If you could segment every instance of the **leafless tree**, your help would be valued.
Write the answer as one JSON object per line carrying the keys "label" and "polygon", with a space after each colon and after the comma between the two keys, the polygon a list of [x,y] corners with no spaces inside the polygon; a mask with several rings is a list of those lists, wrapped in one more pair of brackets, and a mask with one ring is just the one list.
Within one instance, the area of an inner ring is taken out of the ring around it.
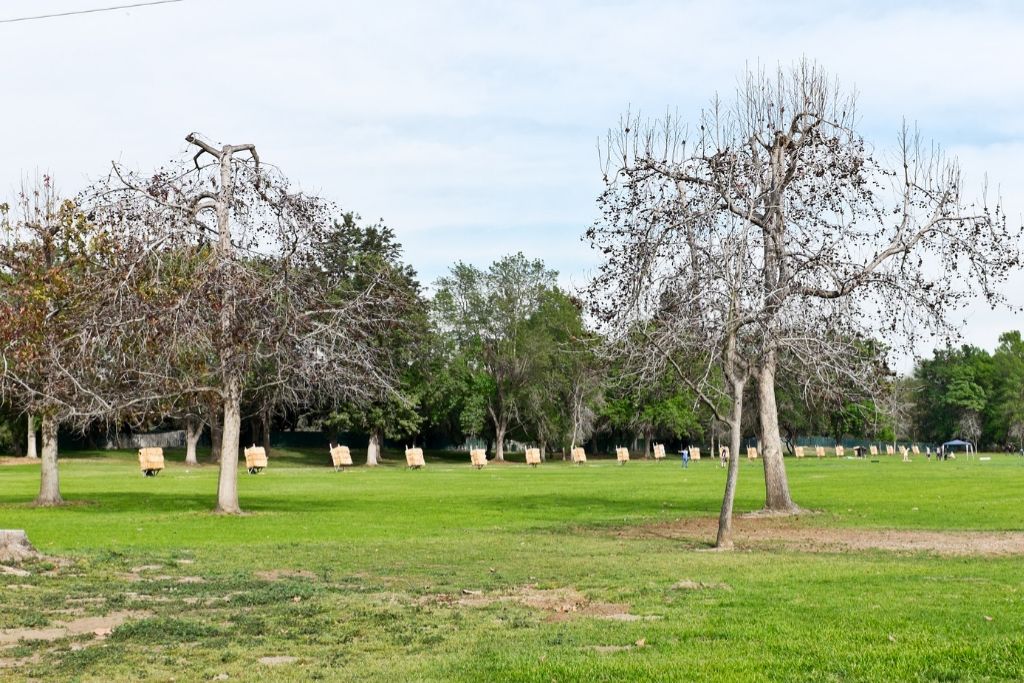
{"label": "leafless tree", "polygon": [[[716,99],[699,117],[692,131],[672,115],[653,121],[628,114],[603,148],[608,184],[617,189],[625,182],[646,187],[630,195],[634,203],[605,208],[629,216],[655,197],[665,209],[662,218],[670,227],[697,197],[707,213],[716,212],[748,224],[751,229],[751,283],[758,289],[743,319],[759,330],[750,368],[756,382],[766,484],[766,509],[775,512],[795,512],[784,468],[775,392],[780,354],[801,325],[793,313],[843,310],[859,319],[866,335],[884,330],[889,346],[910,350],[921,334],[944,332],[950,314],[979,293],[993,302],[1001,301],[999,286],[1019,261],[1017,243],[1021,231],[1009,229],[998,207],[965,202],[959,166],[904,126],[895,158],[878,158],[856,129],[855,96],[841,89],[819,66],[805,60],[790,69],[748,71],[729,104]],[[677,248],[679,240],[664,240],[663,231],[649,231],[636,258],[641,263],[660,249]],[[830,339],[841,338],[839,322],[822,313],[816,318],[832,322]]]}
{"label": "leafless tree", "polygon": [[143,175],[114,165],[111,175],[90,188],[83,199],[90,219],[118,249],[116,258],[106,260],[111,285],[104,291],[105,321],[95,326],[95,337],[103,339],[109,368],[118,373],[117,381],[108,381],[97,395],[111,412],[133,403],[152,413],[167,414],[169,404],[210,405],[209,414],[221,416],[218,512],[238,513],[237,472],[243,400],[271,389],[282,405],[329,405],[342,400],[357,401],[387,395],[393,384],[393,372],[370,341],[375,330],[392,323],[393,301],[378,295],[372,283],[357,292],[347,285],[346,275],[325,267],[324,245],[338,213],[332,204],[295,190],[278,170],[261,162],[252,144],[215,146],[194,133],[185,138],[196,151],[194,158]]}

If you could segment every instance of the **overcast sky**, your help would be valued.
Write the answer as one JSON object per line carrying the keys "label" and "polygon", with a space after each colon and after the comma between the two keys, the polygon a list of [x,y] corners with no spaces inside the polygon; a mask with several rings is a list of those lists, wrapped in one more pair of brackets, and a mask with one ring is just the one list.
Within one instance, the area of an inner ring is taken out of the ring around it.
{"label": "overcast sky", "polygon": [[[111,160],[150,169],[185,150],[184,135],[193,129],[218,142],[250,142],[298,183],[372,219],[382,218],[395,229],[411,262],[429,284],[458,258],[482,266],[504,254],[520,250],[560,270],[565,285],[581,285],[597,259],[578,238],[595,216],[601,181],[595,142],[627,107],[657,114],[669,107],[690,118],[717,92],[729,93],[747,63],[788,63],[806,54],[860,93],[861,130],[879,148],[891,145],[904,117],[961,158],[972,182],[979,184],[985,173],[1000,190],[1011,220],[1019,224],[1024,207],[1024,29],[1024,2],[678,1],[549,0],[545,2],[185,0],[174,4],[0,25],[3,137],[0,191],[7,196],[26,172],[49,171],[68,195],[105,172]],[[992,349],[1001,331],[1022,326],[1022,317],[981,307],[969,314],[965,341]],[[0,0],[0,19],[121,4],[132,0]],[[1024,306],[1024,277],[1006,291],[1013,303]]]}

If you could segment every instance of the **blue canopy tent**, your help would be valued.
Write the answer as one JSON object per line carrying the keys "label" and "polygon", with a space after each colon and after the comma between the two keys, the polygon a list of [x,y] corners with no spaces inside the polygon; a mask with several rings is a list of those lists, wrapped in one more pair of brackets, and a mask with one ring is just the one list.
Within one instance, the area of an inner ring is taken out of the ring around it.
{"label": "blue canopy tent", "polygon": [[975,454],[976,450],[974,446],[971,442],[959,439],[955,439],[944,443],[942,445],[943,458],[945,458],[951,449],[962,448],[969,458],[970,457]]}

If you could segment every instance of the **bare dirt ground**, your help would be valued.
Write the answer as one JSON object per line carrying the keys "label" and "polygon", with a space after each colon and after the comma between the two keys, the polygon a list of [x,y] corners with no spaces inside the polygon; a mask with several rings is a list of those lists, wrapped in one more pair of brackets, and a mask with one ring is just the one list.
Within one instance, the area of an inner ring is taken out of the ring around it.
{"label": "bare dirt ground", "polygon": [[41,628],[23,628],[0,631],[0,648],[16,644],[21,640],[32,640],[53,641],[72,636],[91,634],[98,638],[103,638],[110,634],[113,629],[129,620],[149,616],[148,612],[119,611],[100,616],[78,618],[70,621],[56,623],[52,626]]}
{"label": "bare dirt ground", "polygon": [[[763,549],[775,547],[803,552],[834,552],[848,550],[880,550],[898,552],[925,552],[949,556],[1003,556],[1024,554],[1024,532],[956,531],[941,531],[894,529],[842,528],[811,526],[801,517],[765,517],[751,516],[734,518],[734,540],[737,547],[743,549]],[[653,524],[619,530],[615,533],[622,538],[664,538],[690,542],[696,547],[707,547],[716,537],[718,517],[701,517]]]}

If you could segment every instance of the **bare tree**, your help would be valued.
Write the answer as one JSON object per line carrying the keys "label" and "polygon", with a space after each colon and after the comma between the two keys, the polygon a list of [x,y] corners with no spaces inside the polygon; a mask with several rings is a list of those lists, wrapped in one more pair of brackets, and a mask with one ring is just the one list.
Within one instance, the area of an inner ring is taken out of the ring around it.
{"label": "bare tree", "polygon": [[[893,346],[909,350],[923,333],[945,332],[950,314],[979,293],[993,302],[1002,300],[998,288],[1018,262],[1018,230],[1009,230],[998,208],[965,202],[959,166],[904,127],[895,160],[878,159],[856,129],[855,96],[841,89],[819,66],[805,60],[790,69],[748,71],[729,104],[717,99],[699,115],[697,128],[691,132],[673,115],[651,122],[628,114],[605,148],[606,176],[613,185],[624,178],[647,189],[633,193],[634,206],[618,205],[615,210],[629,214],[656,198],[670,227],[698,196],[705,213],[716,212],[748,224],[752,230],[751,281],[758,290],[743,318],[760,329],[750,369],[756,380],[768,510],[783,513],[799,510],[791,498],[783,462],[775,389],[780,353],[802,324],[792,316],[845,299],[841,309],[890,332],[886,340]],[[679,241],[666,240],[655,230],[646,243],[654,250],[675,247]],[[839,338],[840,330],[833,321],[831,338]]]}
{"label": "bare tree", "polygon": [[118,321],[95,326],[120,381],[105,383],[102,398],[110,410],[141,403],[149,412],[165,413],[168,401],[211,405],[210,414],[220,416],[220,472],[216,510],[226,513],[238,513],[237,472],[243,399],[272,388],[282,405],[330,404],[379,397],[390,392],[394,375],[370,341],[377,329],[391,323],[393,302],[378,294],[373,284],[354,292],[344,274],[328,269],[324,245],[338,212],[330,203],[293,189],[280,171],[261,163],[252,144],[215,146],[193,133],[185,138],[197,151],[191,162],[183,162],[143,175],[114,166],[111,175],[85,193],[89,216],[119,248],[118,257],[105,263],[113,284],[105,293],[104,309]]}

